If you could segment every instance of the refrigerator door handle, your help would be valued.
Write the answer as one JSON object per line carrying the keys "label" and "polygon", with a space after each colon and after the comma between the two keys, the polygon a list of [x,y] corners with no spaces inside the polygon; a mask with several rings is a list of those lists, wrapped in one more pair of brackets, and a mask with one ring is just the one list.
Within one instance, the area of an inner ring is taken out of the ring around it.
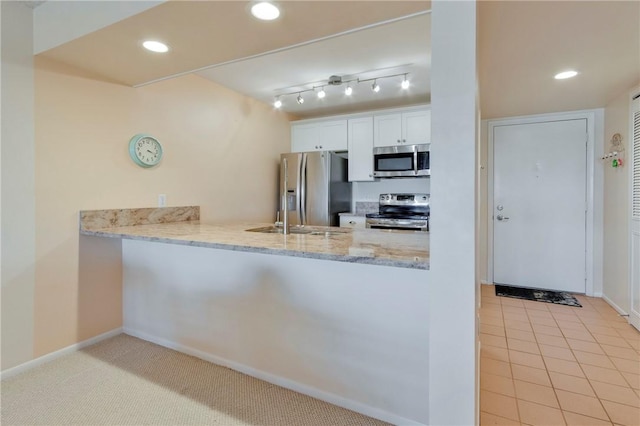
{"label": "refrigerator door handle", "polygon": [[298,211],[298,220],[300,225],[306,225],[306,213],[307,181],[306,177],[307,171],[307,154],[303,152],[302,156],[301,169],[299,175],[300,183],[299,181],[300,199],[300,205]]}

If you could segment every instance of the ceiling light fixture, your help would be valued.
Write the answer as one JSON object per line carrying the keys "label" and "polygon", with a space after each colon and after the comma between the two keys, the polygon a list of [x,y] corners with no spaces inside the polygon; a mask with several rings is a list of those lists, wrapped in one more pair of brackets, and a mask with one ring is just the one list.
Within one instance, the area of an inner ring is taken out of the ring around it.
{"label": "ceiling light fixture", "polygon": [[148,50],[153,52],[160,53],[164,53],[168,52],[169,49],[167,45],[161,42],[152,40],[148,40],[143,42],[143,47]]}
{"label": "ceiling light fixture", "polygon": [[270,2],[265,1],[254,4],[251,8],[251,12],[253,16],[259,19],[264,20],[273,20],[278,18],[280,14],[280,11],[277,6]]}
{"label": "ceiling light fixture", "polygon": [[405,73],[404,78],[401,84],[402,89],[406,89],[405,90],[409,88],[410,84],[409,80],[407,78]]}
{"label": "ceiling light fixture", "polygon": [[[377,82],[377,80],[403,76],[403,80],[401,84],[403,88],[409,87],[408,73],[401,73],[399,74],[385,75],[364,79],[353,77],[349,79],[344,79],[340,76],[334,75],[330,76],[328,80],[311,83],[308,83],[291,86],[299,89],[295,91],[280,93],[276,93],[273,104],[276,109],[282,107],[281,97],[293,95],[297,95],[296,100],[299,105],[305,103],[301,93],[310,92],[316,92],[316,96],[320,99],[326,98],[327,94],[324,88],[326,86],[330,87],[335,86],[339,86],[346,83],[347,85],[343,92],[347,96],[351,96],[353,93],[352,83],[358,84],[366,82],[372,82],[371,89],[376,93],[380,91],[380,86]],[[299,90],[300,86],[305,89]]]}
{"label": "ceiling light fixture", "polygon": [[567,71],[561,72],[555,75],[554,78],[559,80],[562,79],[566,79],[574,77],[578,74],[578,72],[573,70],[569,70]]}

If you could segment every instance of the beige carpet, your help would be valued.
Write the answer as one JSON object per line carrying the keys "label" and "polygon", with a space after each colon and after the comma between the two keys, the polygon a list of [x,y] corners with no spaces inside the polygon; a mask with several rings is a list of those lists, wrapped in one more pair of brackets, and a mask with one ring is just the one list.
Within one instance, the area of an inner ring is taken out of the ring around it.
{"label": "beige carpet", "polygon": [[187,425],[384,425],[385,423],[184,354],[129,336],[122,334],[3,381],[1,385],[1,425]]}

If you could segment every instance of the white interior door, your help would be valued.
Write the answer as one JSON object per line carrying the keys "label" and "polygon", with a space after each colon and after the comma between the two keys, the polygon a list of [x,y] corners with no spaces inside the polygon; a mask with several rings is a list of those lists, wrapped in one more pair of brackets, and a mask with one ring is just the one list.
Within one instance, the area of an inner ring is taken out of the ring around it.
{"label": "white interior door", "polygon": [[631,112],[632,117],[631,122],[632,143],[630,144],[631,174],[630,190],[631,194],[630,247],[630,305],[629,322],[636,328],[640,330],[640,98],[636,98],[632,103]]}
{"label": "white interior door", "polygon": [[567,120],[496,126],[494,132],[493,261],[495,283],[524,287],[540,288],[581,293],[586,291],[586,167],[587,119]]}

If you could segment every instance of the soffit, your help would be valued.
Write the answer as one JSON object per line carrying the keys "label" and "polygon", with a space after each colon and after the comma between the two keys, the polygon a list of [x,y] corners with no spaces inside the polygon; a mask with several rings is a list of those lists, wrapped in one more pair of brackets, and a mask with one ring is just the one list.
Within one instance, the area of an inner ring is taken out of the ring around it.
{"label": "soffit", "polygon": [[[266,22],[257,20],[248,13],[249,2],[239,1],[170,1],[40,54],[45,57],[103,76],[105,80],[135,86],[176,75],[290,46],[396,18],[427,10],[431,6],[429,1],[299,1],[281,2],[282,14],[277,21]],[[171,47],[170,55],[160,55],[142,50],[141,42],[147,39],[165,40]]]}

